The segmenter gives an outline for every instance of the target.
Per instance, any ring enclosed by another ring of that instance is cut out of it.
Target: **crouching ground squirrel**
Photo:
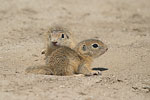
[[[78,45],[74,48],[76,49],[72,49],[68,47],[62,46],[57,46],[57,47],[52,53],[47,56],[46,61],[47,64],[42,66],[32,67],[27,68],[26,71],[28,73],[42,74],[49,75],[70,75],[77,74],[92,75],[96,75],[101,74],[100,71],[95,71],[91,70],[91,64],[93,59],[98,57],[106,52],[108,48],[107,47],[103,42],[97,39],[87,39],[89,40],[85,40],[77,44]]]
[[[75,46],[75,41],[74,41],[72,32],[69,32],[71,31],[61,25],[52,25],[45,34],[46,42],[46,48],[42,50],[41,54],[45,54],[46,57],[58,46],[65,46],[70,48],[74,48]]]

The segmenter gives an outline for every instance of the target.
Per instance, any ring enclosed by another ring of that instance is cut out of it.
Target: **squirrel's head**
[[[56,25],[58,26],[52,26],[47,33],[47,36],[46,36],[50,45],[51,44],[54,46],[65,46],[70,47],[72,45],[73,41],[71,32],[66,28],[65,28],[61,26]]]
[[[105,53],[108,49],[106,45],[101,41],[97,39],[87,39],[89,40],[85,40],[81,42],[77,45],[75,49],[77,50],[75,51],[78,51],[81,55],[85,56],[89,56],[93,58],[96,58]]]

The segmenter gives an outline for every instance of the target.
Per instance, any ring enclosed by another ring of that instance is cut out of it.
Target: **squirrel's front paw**
[[[102,75],[101,71],[93,71],[88,74],[85,74],[85,76],[89,76],[96,75]]]
[[[46,50],[44,48],[41,52],[41,54],[45,54]]]
[[[92,75],[102,75],[101,71],[92,71]]]

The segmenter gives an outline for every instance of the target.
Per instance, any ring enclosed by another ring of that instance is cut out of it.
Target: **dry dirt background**
[[[70,100],[150,100],[150,0],[0,0],[0,100]],[[103,76],[95,76],[89,77],[65,76],[67,77],[27,74],[23,71],[30,66],[44,64],[43,56],[40,53],[44,46],[44,38],[43,34],[52,23],[64,23],[71,28],[75,35],[77,42],[86,39],[98,36],[104,42],[108,45],[109,49],[104,55],[94,61],[93,67],[97,67],[108,68],[109,70],[103,72]]]

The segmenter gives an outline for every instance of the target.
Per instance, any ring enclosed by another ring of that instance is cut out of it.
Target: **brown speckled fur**
[[[89,39],[81,42],[76,46],[75,50],[72,49],[68,47],[62,46],[60,46],[49,55],[47,56],[46,61],[46,67],[44,67],[44,66],[37,69],[38,68],[32,68],[33,72],[39,74],[47,74],[47,73],[57,75],[67,75],[80,74],[89,75],[100,74],[100,72],[99,71],[95,71],[91,70],[91,64],[93,59],[98,57],[107,51],[107,46],[99,40],[95,39]],[[98,46],[97,48],[93,48],[93,44],[97,44]],[[83,46],[87,47],[85,49],[87,50],[83,50],[83,48]],[[32,74],[32,71],[28,71],[26,72],[31,72]],[[44,71],[45,73],[43,73]],[[42,71],[39,71],[40,70]]]

